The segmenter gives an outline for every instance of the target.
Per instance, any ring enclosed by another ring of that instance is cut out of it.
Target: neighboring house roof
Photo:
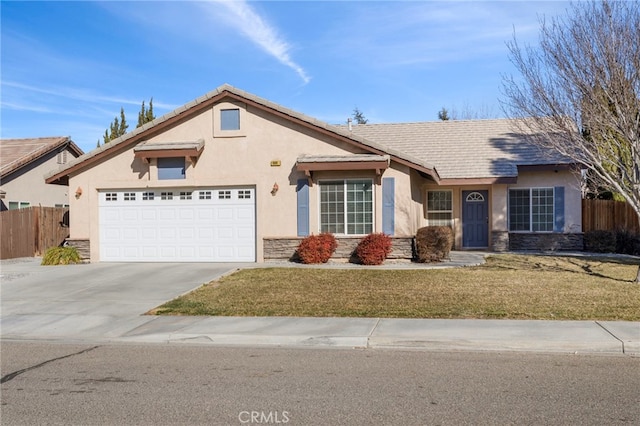
[[[47,154],[53,151],[67,146],[75,155],[80,156],[84,152],[68,137],[44,137],[42,138],[6,139],[0,139],[0,178],[3,178]]]
[[[66,183],[69,175],[83,170],[100,161],[112,152],[117,152],[139,143],[169,127],[191,116],[199,113],[226,98],[235,99],[313,129],[321,133],[326,134],[374,154],[383,155],[390,155],[393,160],[411,167],[430,176],[435,180],[439,179],[437,172],[432,164],[411,155],[363,138],[339,126],[333,126],[236,88],[232,86],[225,84],[201,97],[182,106],[96,149],[72,161],[46,176],[46,183]]]
[[[518,176],[518,166],[538,166],[542,165],[571,164],[572,160],[550,152],[543,152],[536,146],[526,140],[526,134],[518,133],[510,119],[491,119],[489,120],[459,120],[406,123],[374,124],[355,125],[351,128],[353,133],[411,155],[423,161],[436,165],[439,175],[444,183],[449,180],[486,178],[496,180],[514,178]]]

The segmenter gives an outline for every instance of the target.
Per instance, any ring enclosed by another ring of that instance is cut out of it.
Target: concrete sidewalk
[[[178,295],[239,268],[258,267],[254,264],[215,265],[193,264],[115,264],[103,263],[62,267],[39,267],[37,259],[26,259],[13,262],[2,262],[0,337],[7,340],[58,340],[65,341],[232,345],[364,348],[393,348],[450,351],[466,350],[479,351],[511,351],[640,355],[640,322],[580,321],[458,320],[418,319],[336,318],[245,317],[201,317],[147,316],[143,313]],[[451,262],[458,266],[482,261],[483,254],[466,253]],[[390,264],[389,268],[413,268],[417,265]]]

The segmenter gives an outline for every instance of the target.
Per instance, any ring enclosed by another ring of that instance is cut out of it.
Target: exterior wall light
[[[274,184],[271,191],[271,195],[274,196],[275,196],[277,192],[279,189],[279,187],[277,183],[274,183]]]

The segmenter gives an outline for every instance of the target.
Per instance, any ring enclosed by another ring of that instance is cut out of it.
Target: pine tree
[[[450,120],[449,114],[447,109],[444,106],[438,113],[438,119],[443,121],[447,121]]]
[[[103,139],[104,143],[108,143],[117,138],[127,133],[128,126],[123,108],[121,107],[120,115],[120,119],[117,117],[115,117],[113,123],[111,123],[109,129],[105,130],[105,134],[103,135]]]
[[[356,124],[367,124],[368,120],[369,119],[366,119],[363,113],[356,107],[354,110],[352,115],[354,120],[355,120]]]
[[[153,98],[151,98],[149,103],[149,107],[147,110],[145,107],[145,103],[143,100],[142,104],[141,109],[138,115],[138,122],[136,127],[139,127],[148,122],[152,121],[156,118],[153,111]]]

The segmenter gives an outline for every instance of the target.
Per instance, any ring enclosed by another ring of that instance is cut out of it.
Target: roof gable
[[[225,99],[231,99],[239,101],[310,128],[318,132],[359,147],[374,154],[383,155],[390,155],[392,160],[402,163],[431,176],[437,181],[439,177],[434,167],[416,157],[370,140],[346,130],[339,126],[334,126],[292,110],[229,85],[225,84],[201,97],[190,102],[140,127],[80,157],[46,176],[46,183],[60,183],[65,181],[69,175],[83,170],[95,164],[114,152],[129,148],[151,136],[156,134],[211,107],[215,104]]]
[[[44,137],[40,138],[4,139],[0,140],[0,176],[4,177],[50,153],[61,148],[66,147],[73,153],[78,156],[84,153],[69,137]]]

